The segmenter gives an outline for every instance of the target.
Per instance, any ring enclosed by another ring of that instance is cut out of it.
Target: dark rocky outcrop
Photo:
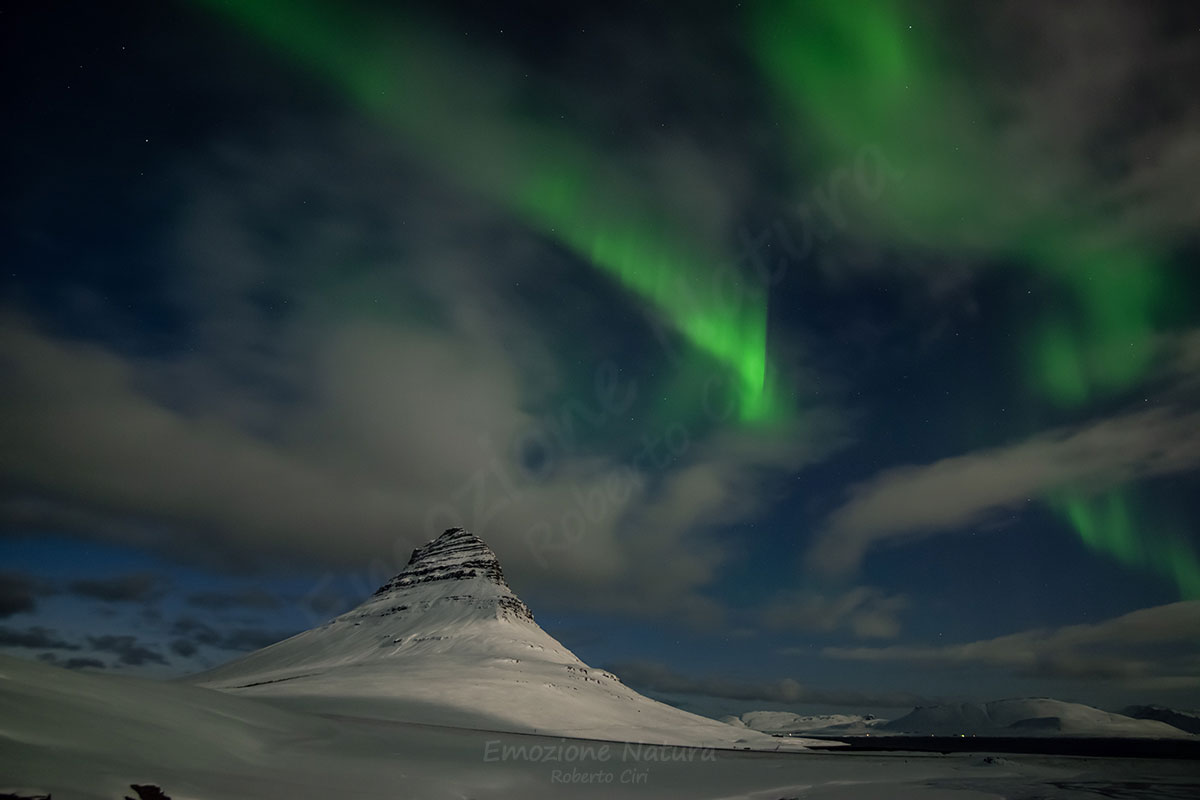
[[[498,558],[482,539],[461,528],[450,528],[432,541],[414,550],[405,569],[379,588],[374,594],[380,596],[392,593],[403,595],[403,590],[435,582],[483,579],[508,589]],[[489,604],[494,605],[498,615],[533,621],[533,615],[527,606],[513,594],[488,600]],[[391,613],[408,609],[406,605],[401,604],[389,609]],[[453,599],[475,601],[469,593]]]
[[[146,784],[142,785],[136,784],[131,784],[131,788],[137,794],[137,798],[133,798],[126,795],[124,800],[172,800],[169,796],[165,794],[161,788],[152,784]]]

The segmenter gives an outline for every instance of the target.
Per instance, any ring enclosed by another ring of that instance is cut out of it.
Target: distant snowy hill
[[[1003,699],[983,704],[967,703],[918,707],[905,716],[880,726],[880,732],[954,736],[962,735],[993,736],[1061,736],[1173,738],[1189,736],[1186,732],[1160,721],[1133,718],[1084,705],[1044,698]]]
[[[736,725],[767,733],[803,733],[825,735],[865,735],[871,733],[887,721],[876,717],[850,714],[814,715],[803,715],[782,711],[750,711],[737,716],[723,717],[723,721]]]
[[[1200,712],[1178,710],[1156,705],[1139,705],[1126,707],[1121,713],[1127,716],[1137,719],[1154,720],[1166,723],[1187,732],[1194,734],[1200,734]]]
[[[537,625],[528,607],[509,589],[496,556],[482,540],[462,529],[452,529],[414,552],[406,568],[361,605],[323,625],[189,679],[205,687],[266,699],[294,708],[325,713],[496,730],[635,741],[776,749],[803,744],[741,729],[651,700],[627,688],[614,674],[589,667]]]

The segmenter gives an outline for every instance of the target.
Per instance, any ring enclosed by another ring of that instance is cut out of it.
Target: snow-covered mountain
[[[1179,710],[1157,705],[1136,705],[1127,707],[1121,712],[1125,715],[1136,719],[1153,720],[1160,721],[1192,734],[1200,734],[1200,712]]]
[[[880,732],[956,736],[962,735],[1026,737],[1031,736],[1077,736],[1127,738],[1176,738],[1189,736],[1184,731],[1159,721],[1139,719],[1104,711],[1090,706],[1044,698],[1020,698],[981,703],[961,703],[918,707],[905,716],[880,726]]]
[[[674,708],[637,694],[608,671],[591,668],[537,625],[530,610],[508,587],[496,555],[481,539],[457,527],[414,551],[407,567],[358,607],[324,624],[190,679],[199,685],[323,713],[487,729],[630,741],[775,749],[791,743]]]
[[[802,715],[784,711],[750,711],[737,716],[722,717],[722,720],[730,724],[768,733],[804,733],[826,735],[865,735],[873,732],[887,721],[868,715],[846,714]]]

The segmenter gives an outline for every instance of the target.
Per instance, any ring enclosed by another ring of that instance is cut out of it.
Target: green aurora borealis
[[[1002,169],[991,154],[1014,147],[997,121],[1004,115],[939,46],[944,32],[929,28],[929,15],[901,3],[794,2],[755,4],[747,22],[747,46],[791,146],[790,164],[798,193],[806,180],[852,162],[863,147],[877,148],[905,177],[889,185],[880,202],[858,202],[852,210],[882,244],[915,244],[930,254],[996,262],[1022,272],[1057,300],[1014,322],[1014,346],[1026,392],[1053,413],[1081,411],[1139,387],[1154,362],[1168,299],[1178,291],[1152,244],[1110,228],[1087,175],[1056,179],[1054,162],[1031,148],[1024,173]],[[631,293],[661,317],[702,357],[718,364],[734,379],[741,422],[759,424],[795,419],[791,399],[771,381],[767,290],[729,268],[735,261],[727,232],[696,231],[671,211],[669,200],[630,175],[613,174],[601,149],[551,116],[512,109],[503,91],[460,78],[465,51],[426,26],[394,21],[385,30],[339,5],[311,0],[193,0],[225,17],[343,92],[363,113],[394,130],[402,146],[430,162],[468,190],[485,196]],[[1173,582],[1184,597],[1200,597],[1200,562],[1185,540],[1148,529],[1124,488],[1093,497],[1069,486],[1045,499],[1091,550]]]
[[[1085,183],[1055,195],[1044,192],[1040,182],[1054,165],[1031,160],[1022,174],[994,169],[991,155],[1008,144],[988,122],[1000,115],[948,65],[940,64],[936,32],[924,28],[926,17],[900,2],[850,3],[794,1],[759,5],[751,27],[756,56],[793,131],[796,162],[819,174],[852,162],[861,147],[874,146],[906,177],[888,187],[883,203],[864,203],[858,210],[884,242],[916,241],[931,252],[1002,258],[1015,269],[1031,270],[1060,295],[1054,313],[1022,321],[1021,349],[1015,356],[1025,364],[1029,388],[1054,406],[1074,409],[1138,386],[1153,361],[1164,303],[1174,290],[1151,247],[1110,233],[1102,215],[1088,216],[1086,199],[1100,190]],[[1175,582],[1184,597],[1200,597],[1200,560],[1186,543],[1145,529],[1124,494],[1115,492],[1094,498],[1051,499],[1086,546],[1131,567],[1147,569]]]
[[[1200,599],[1200,574],[1195,553],[1185,538],[1168,529],[1158,528],[1148,534],[1145,523],[1135,518],[1134,503],[1128,491],[1116,490],[1093,497],[1068,492],[1053,495],[1049,501],[1053,509],[1066,519],[1089,549],[1103,554],[1130,568],[1150,571],[1174,582],[1182,599]]]
[[[767,298],[764,291],[730,270],[735,258],[722,246],[690,234],[663,209],[667,205],[637,182],[608,170],[600,153],[545,118],[531,119],[452,76],[465,55],[426,28],[389,29],[389,43],[399,39],[412,47],[398,48],[384,41],[368,20],[321,2],[195,0],[222,13],[347,93],[363,110],[396,130],[405,144],[453,176],[464,187],[487,196],[640,298],[698,351],[724,367],[736,389],[739,417],[745,423],[766,423],[788,417],[786,406],[773,392],[768,379]],[[476,135],[481,129],[492,132],[491,138]],[[492,157],[498,147],[504,158]]]
[[[938,64],[935,32],[922,29],[924,17],[898,1],[862,4],[793,2],[760,5],[753,25],[755,52],[795,136],[796,161],[819,174],[851,162],[864,146],[876,148],[906,176],[889,186],[883,203],[865,203],[858,209],[884,241],[918,241],[932,251],[1004,258],[1016,268],[1031,269],[1064,291],[1067,309],[1033,327],[1036,332],[1023,351],[1033,389],[1058,406],[1082,406],[1097,396],[1130,388],[1143,376],[1152,359],[1156,320],[1168,288],[1156,256],[1148,247],[1111,236],[1104,218],[1083,212],[1095,187],[1073,185],[1053,194],[1039,183],[1054,165],[1030,161],[1026,173],[1014,174],[996,168],[990,155],[1011,145],[988,122],[1000,115],[949,66]]]

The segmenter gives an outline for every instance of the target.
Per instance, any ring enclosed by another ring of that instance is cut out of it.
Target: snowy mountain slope
[[[965,703],[918,707],[905,716],[880,726],[880,732],[957,736],[961,734],[983,736],[1075,736],[1173,738],[1189,736],[1185,732],[1161,722],[1135,719],[1084,705],[1045,698],[1022,698],[995,701],[981,704]]]
[[[260,698],[305,711],[509,731],[546,733],[626,741],[647,741],[776,749],[801,745],[726,725],[646,698],[623,685],[615,675],[589,667],[537,625],[526,605],[508,588],[496,556],[481,539],[461,529],[452,529],[414,552],[407,567],[360,606],[322,625],[190,679],[198,685]]]
[[[163,783],[164,771],[193,780],[216,767],[231,775],[261,771],[261,777],[288,785],[287,776],[264,770],[259,758],[266,744],[288,740],[319,740],[332,732],[331,723],[318,717],[295,714],[270,706],[191,686],[139,678],[72,671],[0,656],[0,784],[35,786],[76,797],[122,797],[128,793],[130,783]],[[177,780],[172,788],[184,788],[187,784]]]

